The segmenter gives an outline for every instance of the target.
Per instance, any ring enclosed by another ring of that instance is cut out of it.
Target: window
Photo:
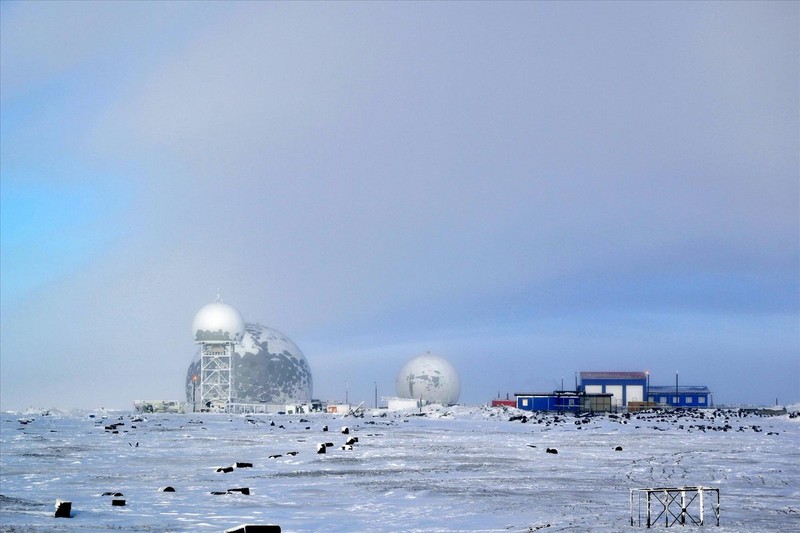
[[[673,405],[677,405],[679,402],[679,398],[676,396],[674,396],[673,399]]]
[[[523,398],[525,399],[522,399],[522,405],[523,407],[527,407],[529,404],[529,400],[527,398]]]
[[[706,398],[702,396],[700,397],[698,397],[698,403],[701,404],[705,404],[706,402]]]
[[[693,403],[693,397],[689,396],[687,396],[686,399],[686,404],[690,404]]]

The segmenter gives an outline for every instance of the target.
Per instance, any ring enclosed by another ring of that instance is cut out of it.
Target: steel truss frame
[[[232,343],[201,343],[201,368],[200,395],[201,409],[205,409],[216,404],[224,404],[225,410],[231,402],[232,381],[231,362],[234,347]]]
[[[677,524],[683,526],[687,524],[687,517],[691,524],[703,526],[705,521],[705,492],[716,493],[716,503],[710,502],[716,521],[716,525],[720,526],[720,498],[719,489],[699,486],[691,487],[667,487],[630,489],[630,526],[642,525],[642,497],[645,496],[646,514],[645,527],[649,528],[657,524],[662,517],[666,528]],[[634,512],[634,492],[638,497],[637,511],[638,523],[635,525]],[[658,513],[654,515],[653,506]],[[698,503],[693,507],[694,502]]]

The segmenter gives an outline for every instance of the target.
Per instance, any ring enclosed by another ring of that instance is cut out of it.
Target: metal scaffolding
[[[218,343],[201,342],[201,368],[200,391],[201,410],[226,410],[231,401],[232,380],[231,365],[231,359],[235,345],[231,342]]]
[[[684,527],[687,523],[703,526],[705,521],[705,513],[706,493],[716,493],[716,503],[710,502],[716,521],[716,525],[720,526],[720,498],[719,489],[699,486],[689,487],[639,488],[630,490],[630,526],[642,525],[642,499],[645,498],[645,522],[647,529],[657,524],[662,518],[666,528],[677,524]],[[634,512],[634,492],[637,496],[636,516]]]

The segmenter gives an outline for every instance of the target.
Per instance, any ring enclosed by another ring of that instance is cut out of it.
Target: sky
[[[220,295],[250,320],[286,333],[303,351],[313,372],[315,398],[368,402],[395,394],[394,377],[407,360],[427,351],[446,357],[460,372],[463,403],[478,404],[521,391],[547,391],[574,384],[576,371],[648,370],[653,384],[708,385],[717,404],[786,404],[800,401],[800,8],[797,2],[720,3],[442,2],[0,2],[0,408],[130,408],[135,399],[183,399],[185,374],[196,351],[190,325],[197,310]]]

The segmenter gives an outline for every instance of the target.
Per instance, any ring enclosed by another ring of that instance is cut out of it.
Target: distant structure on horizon
[[[677,371],[674,386],[650,386],[650,372],[613,372],[604,371],[600,372],[580,372],[580,390],[587,393],[612,393],[612,406],[616,408],[631,408],[663,406],[676,407],[691,407],[702,408],[711,406],[713,402],[711,391],[705,386],[679,386]]]
[[[492,406],[515,406],[521,409],[536,411],[554,411],[597,412],[626,410],[631,411],[659,407],[704,408],[713,406],[713,395],[707,386],[679,386],[677,371],[674,386],[651,386],[649,371],[584,371],[580,373],[580,384],[576,376],[575,390],[561,390],[550,392],[514,393],[515,400],[493,400]]]
[[[580,385],[579,390],[588,393],[606,393],[611,394],[611,405],[616,409],[627,406],[632,402],[642,402],[646,396],[646,391],[648,376],[646,372],[641,371],[609,371],[591,372],[581,371],[580,376]]]
[[[446,359],[428,352],[411,359],[401,369],[396,378],[396,390],[399,398],[420,401],[424,403],[438,403],[444,405],[452,405],[458,402],[461,390],[460,378],[455,368]]]
[[[275,329],[255,323],[245,323],[237,309],[218,301],[201,308],[193,324],[196,344],[200,344],[200,349],[188,369],[186,379],[186,395],[192,411],[264,412],[302,411],[297,406],[307,406],[304,410],[312,410],[313,379],[309,365],[300,349],[287,337]]]

